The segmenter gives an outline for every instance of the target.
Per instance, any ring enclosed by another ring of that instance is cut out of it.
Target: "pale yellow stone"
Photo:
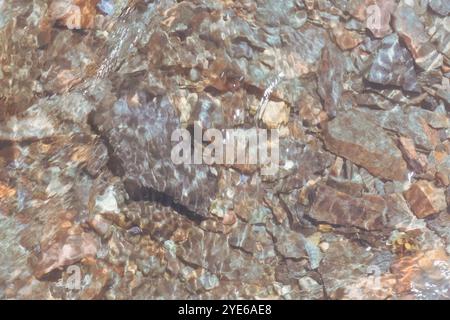
[[[262,116],[262,120],[268,129],[274,129],[287,124],[289,119],[289,107],[283,102],[277,102],[269,101],[266,106],[264,112]]]

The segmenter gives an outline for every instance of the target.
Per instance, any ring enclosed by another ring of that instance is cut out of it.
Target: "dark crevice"
[[[330,300],[330,298],[328,294],[322,274],[318,270],[316,271],[319,276],[322,287],[323,295],[323,299],[326,300]]]
[[[175,199],[162,192],[150,187],[146,187],[139,185],[134,181],[128,179],[124,179],[124,185],[125,189],[129,197],[129,201],[137,202],[142,201],[147,201],[154,202],[166,207],[169,207],[179,214],[184,216],[193,222],[197,224],[201,223],[206,218],[198,214],[184,206],[175,201]]]
[[[111,172],[115,176],[119,177],[123,177],[125,173],[122,164],[121,160],[114,154],[114,150],[108,138],[100,132],[100,131],[94,120],[95,115],[92,111],[88,116],[88,124],[93,132],[98,135],[100,139],[103,143],[107,149],[108,156],[107,167]]]

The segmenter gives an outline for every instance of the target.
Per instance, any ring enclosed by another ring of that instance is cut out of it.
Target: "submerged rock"
[[[176,202],[199,214],[206,216],[210,205],[217,189],[217,179],[210,171],[206,165],[174,164],[171,158],[172,145],[171,136],[175,129],[181,129],[179,119],[174,108],[166,98],[162,97],[147,101],[143,101],[137,106],[129,106],[125,100],[118,100],[112,107],[108,107],[95,114],[94,123],[98,128],[103,136],[107,139],[114,151],[113,155],[123,171],[122,176],[127,181],[131,193],[140,194],[142,198],[151,197],[152,189],[166,194]]]
[[[411,55],[406,48],[402,46],[396,33],[383,38],[381,46],[376,55],[369,71],[366,77],[368,81],[382,85],[393,85],[402,87],[404,90],[416,92],[420,92],[420,88],[417,82],[416,72],[414,67],[414,63]]]
[[[387,203],[381,196],[375,195],[367,195],[360,197],[354,197],[326,186],[319,186],[315,192],[315,197],[313,205],[309,213],[310,217],[320,222],[324,222],[329,224],[353,226],[368,230],[379,230],[383,228],[385,224],[383,220],[388,209]]]
[[[450,202],[449,32],[448,1],[338,0],[179,1],[115,0],[0,0],[0,299],[448,299],[450,223],[448,209]],[[179,142],[172,134],[179,128],[186,143],[179,157],[208,144],[187,139],[213,128],[223,135],[230,129],[256,129],[277,129],[280,138],[270,141],[275,171],[266,175],[267,164],[224,164],[173,158]]]
[[[324,108],[330,117],[336,116],[336,108],[338,107],[342,93],[342,84],[344,69],[344,61],[342,57],[334,46],[324,47],[322,53],[321,60],[318,72],[318,92],[324,102]]]
[[[443,58],[442,56],[431,43],[428,35],[426,34],[425,29],[422,23],[412,7],[406,5],[402,5],[397,7],[395,14],[395,21],[394,25],[397,32],[403,40],[411,53],[417,65],[427,71],[441,67],[443,62]]]
[[[412,210],[418,218],[424,218],[432,214],[437,213],[446,209],[447,207],[444,190],[436,187],[430,182],[424,181],[420,181],[411,185],[410,189],[405,192],[404,195],[410,206]]]
[[[350,111],[340,115],[333,120],[326,124],[324,131],[324,139],[325,145],[331,152],[348,159],[366,169],[371,173],[384,179],[402,181],[406,178],[407,170],[406,164],[402,157],[402,155],[390,137],[379,127],[365,117],[363,113],[356,111]]]

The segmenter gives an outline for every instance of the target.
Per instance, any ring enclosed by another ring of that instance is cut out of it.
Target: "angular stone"
[[[54,242],[51,245],[44,249],[35,270],[35,275],[39,278],[57,268],[63,267],[77,262],[86,257],[95,257],[98,248],[98,244],[95,238],[90,233],[82,233],[78,235],[71,235],[67,234],[62,240]]]
[[[324,141],[328,150],[338,155],[348,159],[358,165],[362,166],[374,175],[387,180],[396,180],[403,181],[406,177],[407,171],[407,167],[402,155],[390,137],[379,127],[365,117],[361,112],[355,111],[349,111],[340,115],[326,125],[324,129]]]
[[[92,28],[94,25],[94,20],[96,12],[96,4],[99,0],[53,0],[49,8],[49,19],[56,22],[60,23],[70,29],[79,29]]]
[[[450,244],[450,216],[449,212],[445,211],[443,211],[434,219],[429,219],[431,220],[427,221],[427,226],[443,239],[448,244]],[[450,188],[447,188],[447,203],[450,203]],[[449,253],[450,246],[447,247],[447,252]]]
[[[416,92],[420,92],[420,88],[417,82],[416,73],[414,67],[414,63],[410,53],[400,43],[397,34],[393,34],[383,38],[381,47],[376,55],[369,71],[366,77],[367,80],[374,83],[382,85],[393,85],[402,87],[404,90]]]
[[[421,180],[411,185],[410,189],[403,193],[405,197],[408,202],[411,209],[418,218],[425,218],[430,215],[437,213],[447,208],[445,193],[443,189],[437,188],[430,181]]]
[[[384,225],[383,220],[383,216],[387,210],[387,203],[383,197],[376,195],[365,195],[361,197],[354,197],[324,185],[321,185],[316,189],[314,202],[308,215],[319,222],[324,222],[330,224],[359,227],[368,230],[378,230],[382,229]]]
[[[341,50],[349,50],[354,48],[358,46],[363,40],[362,36],[358,33],[355,31],[348,30],[343,27],[343,26],[339,24],[332,30],[337,44]]]
[[[390,24],[392,14],[395,10],[397,4],[392,0],[366,0],[365,3],[367,5],[362,8],[365,10],[366,16],[366,24],[367,28],[371,31],[374,36],[378,38],[382,38],[391,33],[392,31]]]
[[[440,128],[448,126],[448,118],[420,108],[412,107],[406,112],[399,106],[397,106],[388,111],[371,110],[371,112],[365,112],[365,115],[371,120],[387,130],[397,132],[401,135],[411,138],[416,146],[426,150],[433,150],[439,142],[439,136],[438,131],[433,127]]]
[[[450,58],[450,16],[447,15],[445,18],[435,18],[431,27],[430,26],[430,30],[434,30],[436,31],[431,37],[432,43],[436,44],[437,48],[442,54],[446,56],[447,59]],[[445,63],[443,67],[445,71]]]
[[[406,44],[414,59],[417,65],[427,71],[441,67],[443,62],[443,58],[442,56],[431,43],[429,37],[425,31],[425,28],[419,18],[416,14],[413,8],[407,5],[399,5],[395,13],[395,21],[394,25],[397,32]]]
[[[392,294],[391,285],[384,288],[382,283],[378,284],[378,279],[387,271],[384,265],[389,263],[393,258],[387,251],[375,252],[372,250],[368,250],[356,242],[343,238],[331,243],[329,248],[319,268],[319,271],[323,278],[324,285],[327,291],[329,298],[338,300],[343,299],[386,299]]]
[[[136,106],[131,106],[123,99],[118,100],[113,106],[102,109],[94,115],[94,123],[99,129],[101,133],[110,143],[114,151],[114,156],[119,163],[121,173],[131,189],[138,192],[140,188],[152,188],[159,192],[167,193],[176,202],[201,215],[207,216],[209,207],[217,189],[217,179],[210,171],[206,165],[183,164],[175,165],[171,158],[171,151],[174,144],[171,140],[173,131],[180,128],[180,122],[175,110],[166,97],[148,101],[144,100]]]
[[[299,110],[299,117],[304,125],[309,126],[317,126],[320,122],[325,121],[327,117],[326,113],[322,110],[319,98],[306,93],[301,95],[300,99]]]
[[[411,168],[417,173],[425,173],[427,166],[427,160],[425,155],[417,153],[414,144],[413,140],[405,137],[399,137],[399,147],[408,163]]]
[[[269,101],[265,107],[264,112],[262,115],[262,121],[268,129],[274,129],[278,128],[282,125],[286,125],[289,120],[289,107],[283,102],[277,102]]]
[[[330,117],[336,116],[336,109],[338,106],[342,93],[342,84],[344,69],[344,59],[340,53],[334,45],[330,45],[323,49],[318,72],[318,93],[324,102],[324,109]]]

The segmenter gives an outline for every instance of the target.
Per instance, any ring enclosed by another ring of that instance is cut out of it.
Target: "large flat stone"
[[[407,167],[400,151],[389,136],[384,132],[382,128],[370,121],[361,113],[357,111],[350,111],[340,115],[325,126],[324,133],[324,141],[328,150],[353,162],[365,168],[372,174],[383,179],[401,181],[405,179],[407,172]]]

